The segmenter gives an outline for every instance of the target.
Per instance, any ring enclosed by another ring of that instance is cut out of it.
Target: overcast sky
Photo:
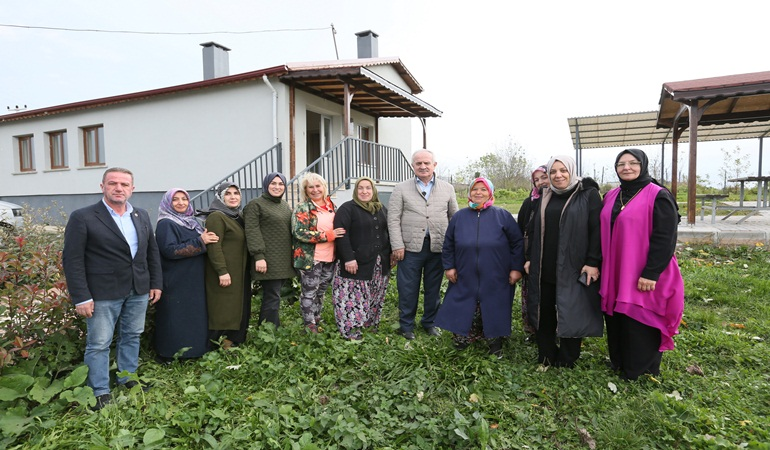
[[[202,80],[201,42],[215,41],[230,48],[231,75],[291,62],[337,59],[331,25],[336,29],[336,46],[340,59],[356,58],[356,32],[370,29],[379,34],[379,56],[398,56],[425,90],[419,97],[444,112],[441,118],[428,120],[428,146],[436,152],[440,166],[455,168],[467,165],[468,159],[504,146],[509,138],[524,147],[533,163],[540,164],[556,153],[574,155],[567,118],[657,110],[662,83],[767,70],[767,20],[770,2],[697,0],[621,2],[617,1],[564,1],[534,2],[476,0],[472,2],[333,0],[272,1],[248,0],[134,0],[130,1],[94,0],[4,0],[0,12],[1,25],[178,33],[264,31],[245,34],[176,35],[73,32],[0,26],[2,65],[0,73],[0,109],[25,105],[31,109]],[[749,140],[699,144],[699,173],[708,173],[714,181],[722,161],[721,149],[740,148],[751,157],[751,175],[757,172],[758,140]],[[584,150],[584,168],[589,171],[610,167],[618,150]],[[661,149],[654,147],[645,149],[653,160]]]

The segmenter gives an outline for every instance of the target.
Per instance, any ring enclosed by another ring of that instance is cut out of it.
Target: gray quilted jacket
[[[435,183],[427,200],[422,195],[421,190],[417,187],[414,177],[396,185],[391,195],[388,206],[388,228],[392,250],[404,249],[411,252],[421,252],[427,226],[431,239],[431,251],[435,253],[441,253],[445,234],[449,221],[458,209],[458,205],[453,185],[435,178]]]

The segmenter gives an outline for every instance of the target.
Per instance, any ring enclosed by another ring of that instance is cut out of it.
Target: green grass
[[[345,342],[335,329],[330,302],[324,306],[325,330],[317,335],[304,333],[297,304],[281,306],[282,328],[252,326],[247,344],[230,351],[212,351],[199,360],[163,365],[155,364],[151,351],[143,349],[140,376],[154,385],[150,393],[116,390],[116,403],[95,414],[83,407],[62,410],[56,419],[40,423],[33,433],[21,434],[16,441],[5,441],[9,448],[106,448],[433,449],[577,449],[770,448],[770,254],[762,248],[721,249],[706,247],[685,247],[677,253],[686,281],[685,323],[676,339],[676,350],[664,354],[661,377],[644,377],[636,382],[623,382],[605,366],[607,359],[604,339],[585,339],[582,357],[575,369],[542,369],[535,363],[536,347],[525,342],[518,319],[500,361],[489,356],[485,347],[477,343],[464,351],[454,351],[448,332],[436,339],[418,331],[416,340],[409,342],[397,335],[397,303],[395,284],[391,283],[379,333],[368,333],[362,342]],[[688,373],[697,365],[704,375]],[[517,299],[513,317],[519,318]]]

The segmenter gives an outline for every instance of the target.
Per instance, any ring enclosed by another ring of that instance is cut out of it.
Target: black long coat
[[[600,224],[589,222],[589,211],[591,203],[601,202],[596,183],[592,180],[586,178],[579,183],[576,190],[563,209],[559,224],[557,261],[555,261],[557,277],[556,288],[557,336],[567,338],[602,337],[604,327],[599,294],[600,282],[595,282],[587,287],[577,282],[582,268],[586,264],[589,251],[600,254],[600,239],[596,237]],[[533,232],[530,244],[530,261],[528,301],[527,311],[530,324],[536,329],[539,325],[541,272],[543,265],[549,263],[542,260],[544,240],[543,210],[547,207],[552,192],[546,188],[533,218]]]

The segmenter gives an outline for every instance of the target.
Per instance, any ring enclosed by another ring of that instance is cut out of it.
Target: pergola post
[[[696,99],[689,107],[689,128],[690,132],[689,147],[690,150],[689,155],[688,185],[687,208],[688,225],[695,225],[696,192],[697,182],[697,144],[698,140],[697,135],[698,124],[702,115],[703,111],[699,106]]]

